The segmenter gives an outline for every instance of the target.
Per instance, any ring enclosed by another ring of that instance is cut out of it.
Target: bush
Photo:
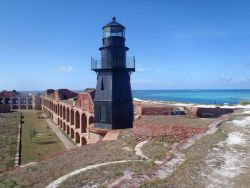
[[[246,105],[250,104],[250,101],[245,100],[241,100],[240,103],[240,104],[245,106]]]
[[[13,180],[5,180],[0,182],[0,187],[3,188],[12,188],[16,186],[18,184]]]

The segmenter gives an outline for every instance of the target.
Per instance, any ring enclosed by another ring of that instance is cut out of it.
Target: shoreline
[[[180,107],[192,107],[209,108],[214,108],[218,107],[221,108],[238,109],[250,109],[250,105],[245,105],[235,104],[229,105],[231,104],[223,104],[225,105],[217,104],[218,105],[212,104],[207,104],[189,103],[188,102],[186,103],[181,102],[165,101],[147,100],[145,100],[137,98],[133,98],[133,101],[137,102],[141,102],[155,104],[166,104],[175,106]]]

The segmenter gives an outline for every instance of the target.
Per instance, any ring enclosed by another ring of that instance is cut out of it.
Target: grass
[[[209,155],[213,154],[214,150],[213,149],[218,147],[218,143],[222,142],[226,139],[229,132],[238,131],[239,129],[234,127],[228,122],[223,122],[216,133],[212,135],[206,136],[201,139],[191,147],[187,149],[184,153],[186,158],[185,162],[180,165],[168,178],[160,180],[147,181],[142,183],[141,188],[147,188],[154,187],[152,188],[163,187],[181,187],[185,188],[194,187],[207,187],[207,178],[210,179],[210,174],[203,173],[209,170],[207,165],[206,158]],[[242,174],[233,178],[229,178],[225,181],[232,187],[249,187],[250,181],[250,159],[247,159],[247,163]],[[244,150],[249,157],[250,150],[250,146],[234,146],[237,152]],[[224,160],[220,161],[222,159],[213,157],[214,163],[213,161],[214,168],[219,168],[224,164]],[[224,155],[227,151],[227,149],[224,145],[223,148],[220,148],[220,152]],[[246,151],[246,147],[248,148]]]
[[[48,156],[38,163],[32,166],[28,166],[0,175],[0,180],[12,180],[17,182],[18,186],[22,187],[44,187],[52,181],[68,173],[83,167],[94,164],[112,161],[125,160],[123,159],[132,160],[137,160],[140,158],[134,154],[136,153],[133,151],[135,143],[133,139],[132,129],[121,130],[118,140],[107,142],[100,142],[95,144],[91,144],[80,147],[73,150],[66,151],[62,154],[50,157]],[[136,166],[134,165],[125,165],[117,166],[111,165],[106,167],[111,169],[111,177],[116,177],[117,173],[121,173],[124,169],[131,170]],[[91,175],[94,182],[95,176],[98,180],[98,178],[103,176],[102,172],[99,168],[95,170],[97,171],[92,171]],[[138,164],[137,168],[141,168],[138,170],[153,168],[153,166],[149,164],[145,161],[145,166],[143,161],[143,163]],[[102,179],[99,180],[102,182]]]
[[[12,188],[16,186],[17,185],[15,181],[11,180],[2,180],[4,181],[0,181],[0,188]]]
[[[20,121],[20,114],[16,112],[12,112],[14,113],[0,113],[0,161],[0,172],[8,169],[14,166],[14,162],[15,158],[17,141],[18,132],[18,128]]]
[[[36,111],[23,111],[22,113],[24,117],[23,119],[22,134],[22,145],[21,160],[21,164],[25,164],[48,155],[48,154],[64,150],[64,146],[63,145],[57,137],[49,127],[46,122],[43,118],[38,118],[37,113]],[[30,129],[34,129],[37,133],[33,138],[31,142],[30,135]]]
[[[95,144],[91,144],[80,147],[73,150],[66,151],[60,155],[48,156],[33,166],[28,166],[0,175],[0,180],[12,180],[16,182],[19,187],[44,187],[54,180],[62,176],[80,168],[95,164],[106,162],[122,160],[137,160],[141,157],[136,156],[134,150],[136,143],[133,137],[133,133],[132,129],[122,130],[117,140],[108,142],[99,142]],[[151,171],[156,167],[153,161],[145,161],[141,162],[132,162],[106,166],[84,172],[76,176],[72,177],[62,184],[62,186],[69,187],[78,187],[84,185],[90,185],[99,184],[102,188],[102,184],[106,181],[122,174],[127,170],[141,173]],[[169,140],[164,140],[168,138],[160,138],[159,142],[166,142],[173,143]],[[199,120],[199,125],[203,121]]]
[[[204,137],[191,147],[185,152],[186,158],[185,162],[180,165],[168,178],[164,179],[160,179],[152,181],[147,181],[143,183],[140,187],[143,188],[156,187],[154,188],[167,187],[184,187],[182,188],[189,187],[205,187],[205,185],[202,185],[202,180],[198,179],[197,173],[199,169],[203,168],[203,160],[206,155],[215,143],[219,142],[225,138],[225,134],[221,129],[218,131],[213,135],[211,135]]]
[[[168,151],[171,150],[171,147],[174,143],[179,142],[178,140],[174,138],[165,137],[161,136],[163,137],[155,138],[151,140],[146,144],[142,147],[142,150],[145,155],[151,159],[156,160],[162,160],[165,158]]]
[[[94,186],[98,186],[102,185],[112,179],[116,177],[122,176],[122,175],[128,171],[138,173],[144,173],[150,170],[152,167],[151,163],[150,163],[146,161],[141,161],[143,162],[130,162],[119,164],[115,164],[98,168],[96,169],[89,170],[78,175],[72,177],[68,179],[59,186],[59,187],[64,188],[73,187],[77,188],[78,187],[82,187],[88,185],[89,187]]]

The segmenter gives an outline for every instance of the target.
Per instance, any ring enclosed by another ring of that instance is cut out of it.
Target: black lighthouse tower
[[[97,73],[97,82],[94,101],[95,127],[99,128],[108,129],[116,129],[131,128],[133,125],[133,118],[134,114],[133,109],[133,104],[130,81],[130,77],[131,73],[135,71],[135,57],[129,57],[131,58],[126,57],[126,53],[129,49],[125,45],[125,27],[117,22],[116,21],[115,17],[111,20],[113,21],[103,26],[103,46],[98,49],[101,51],[101,60],[91,58],[91,69]]]

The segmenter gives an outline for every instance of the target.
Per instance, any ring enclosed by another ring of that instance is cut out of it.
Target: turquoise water
[[[169,101],[182,102],[196,103],[203,104],[222,104],[226,103],[233,104],[239,104],[240,100],[249,100],[250,102],[250,89],[248,90],[134,90],[133,93],[133,97],[136,98],[147,100]]]

